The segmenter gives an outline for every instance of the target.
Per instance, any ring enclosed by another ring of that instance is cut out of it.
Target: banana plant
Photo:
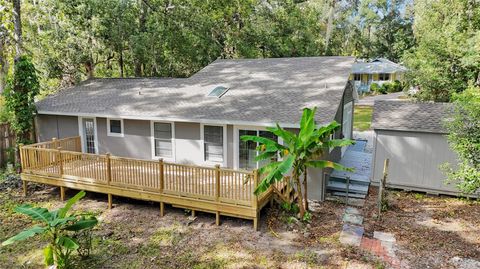
[[[274,183],[281,180],[287,175],[291,173],[298,199],[297,201],[299,210],[300,218],[305,218],[307,195],[302,196],[302,190],[300,176],[304,174],[304,190],[306,190],[307,178],[306,171],[308,167],[323,169],[324,168],[351,171],[352,169],[331,161],[320,159],[324,152],[335,147],[341,147],[350,145],[354,143],[352,140],[342,139],[330,139],[330,135],[334,133],[341,125],[334,121],[326,125],[317,125],[315,121],[315,116],[316,108],[311,109],[304,108],[300,124],[300,130],[298,134],[286,130],[279,126],[267,128],[267,130],[283,140],[283,145],[275,141],[267,138],[255,136],[241,136],[242,141],[252,141],[258,143],[256,161],[269,161],[267,164],[258,169],[259,175],[263,178],[255,190],[255,194],[258,195],[266,190]]]
[[[69,211],[75,203],[85,196],[85,192],[81,191],[66,202],[65,206],[52,212],[45,208],[38,207],[34,207],[30,205],[21,205],[15,208],[14,211],[28,216],[38,224],[30,228],[19,233],[3,242],[1,245],[6,246],[39,235],[45,235],[48,239],[48,244],[43,251],[45,264],[49,267],[53,265],[57,268],[67,268],[71,267],[71,254],[75,251],[79,249],[80,245],[75,239],[71,237],[73,233],[92,228],[99,222],[95,217],[82,214],[69,214]]]

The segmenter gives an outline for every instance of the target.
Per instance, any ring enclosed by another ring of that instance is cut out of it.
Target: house
[[[445,184],[446,177],[439,168],[442,164],[448,162],[454,164],[458,163],[456,154],[451,150],[445,136],[447,133],[443,125],[444,120],[448,118],[450,111],[450,105],[446,103],[417,103],[406,101],[384,100],[386,101],[375,101],[372,123],[374,131],[374,148],[372,182],[377,184],[383,175],[384,160],[389,159],[388,177],[387,184],[392,187],[407,190],[423,191],[431,193],[458,194],[458,191],[453,184]]]
[[[342,124],[342,129],[335,133],[335,137],[352,138],[353,86],[348,80],[354,57],[306,57],[297,58],[217,60],[189,78],[147,78],[91,79],[47,97],[37,103],[36,129],[37,141],[47,141],[53,138],[81,136],[82,152],[101,154],[109,153],[116,156],[150,160],[162,159],[174,163],[205,166],[219,165],[230,169],[252,170],[261,166],[256,160],[256,143],[240,141],[241,135],[255,135],[274,138],[265,128],[278,123],[283,127],[292,130],[298,129],[303,107],[318,107],[316,118],[318,124],[325,124],[335,120]],[[314,171],[309,172],[311,184],[309,188],[310,198],[322,200],[324,179],[330,171]],[[341,158],[342,150],[338,148],[326,153],[326,158],[337,161]]]
[[[385,83],[391,83],[397,80],[401,81],[404,79],[404,75],[407,69],[401,65],[384,58],[378,58],[371,61],[358,61],[354,64],[352,68],[352,72],[350,76],[350,80],[353,81],[355,88],[359,94],[361,93],[370,91],[370,86],[374,83],[381,85]]]

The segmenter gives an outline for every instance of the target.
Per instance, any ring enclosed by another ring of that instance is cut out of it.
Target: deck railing
[[[24,175],[37,175],[52,178],[59,181],[65,181],[71,185],[87,186],[84,184],[93,184],[108,193],[109,187],[124,191],[157,194],[159,202],[165,196],[190,199],[188,203],[177,202],[181,206],[195,208],[209,212],[222,212],[222,210],[211,210],[219,207],[202,208],[191,201],[201,201],[220,205],[244,207],[257,212],[255,215],[248,213],[248,218],[256,219],[259,211],[269,197],[270,191],[259,197],[253,194],[255,188],[258,184],[258,177],[255,171],[245,171],[220,168],[220,166],[210,167],[205,167],[171,163],[160,160],[142,160],[112,156],[108,154],[97,154],[81,153],[80,137],[73,137],[45,142],[21,147],[20,151],[22,168]],[[225,211],[226,215],[243,216],[241,212],[229,211]],[[36,181],[29,177],[30,181]]]

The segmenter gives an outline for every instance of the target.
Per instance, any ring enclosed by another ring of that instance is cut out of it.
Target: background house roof
[[[38,114],[49,114],[150,119],[201,122],[210,122],[261,125],[270,125],[277,122],[286,125],[297,125],[304,107],[318,106],[317,119],[321,124],[333,120],[341,100],[354,61],[354,57],[303,57],[294,58],[217,60],[189,78],[181,79],[138,78],[116,79],[93,79],[85,81],[74,87],[63,90],[36,103]],[[207,96],[216,86],[223,86],[230,89],[220,98]]]
[[[357,62],[353,65],[352,69],[352,73],[357,74],[368,74],[387,73],[404,72],[408,70],[401,65],[384,58],[378,58],[368,62]]]
[[[435,133],[447,133],[443,125],[444,121],[447,120],[452,110],[451,104],[447,103],[420,103],[408,101],[390,100],[377,100],[374,104],[372,123],[372,128],[376,130],[388,130],[409,131]]]

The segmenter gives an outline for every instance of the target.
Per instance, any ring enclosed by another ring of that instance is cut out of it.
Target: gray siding
[[[448,193],[457,192],[454,186],[445,184],[445,176],[439,168],[440,165],[446,162],[457,163],[457,159],[456,155],[449,147],[445,137],[441,134],[413,132],[393,131],[375,130],[375,145],[373,175],[373,181],[378,183],[383,174],[383,163],[386,158],[390,159],[389,171],[387,183],[394,187],[410,190],[415,190],[442,193]]]
[[[175,146],[176,162],[178,163],[196,165],[203,165],[202,146],[200,134],[200,123],[184,123],[176,122],[175,125]]]
[[[152,155],[151,143],[150,138],[151,134],[150,129],[150,121],[130,120],[124,120],[124,137],[107,136],[107,122],[106,118],[97,118],[97,128],[98,144],[99,153],[103,154],[108,152],[116,156],[144,159],[151,159]]]
[[[67,116],[45,115],[37,115],[35,120],[36,122],[36,131],[37,141],[40,142],[50,140],[55,137],[56,138],[63,138],[70,137],[78,135],[78,117],[74,116]]]

